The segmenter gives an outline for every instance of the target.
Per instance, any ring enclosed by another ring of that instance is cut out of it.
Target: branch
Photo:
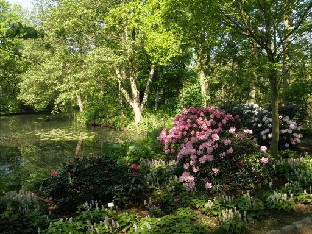
[[[303,13],[300,17],[296,24],[293,28],[293,29],[289,31],[281,41],[282,45],[283,43],[283,42],[289,38],[295,31],[299,29],[299,27],[303,24],[307,17],[312,7],[312,3],[311,0],[309,4]]]
[[[148,81],[147,81],[145,90],[143,99],[141,105],[141,110],[143,113],[143,111],[145,104],[147,101],[150,91],[150,89],[153,77],[154,77],[154,67],[152,64],[150,71]]]
[[[117,68],[115,68],[115,72],[117,76],[120,89],[121,92],[128,103],[132,106],[133,106],[133,101],[132,101],[130,96],[127,91],[123,88],[122,84],[122,80],[126,79],[125,78],[122,74],[126,74],[123,72],[121,73],[119,69]]]

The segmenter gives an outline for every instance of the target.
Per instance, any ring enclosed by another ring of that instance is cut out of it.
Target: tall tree
[[[208,105],[211,94],[210,93],[210,86],[212,82],[213,74],[214,70],[216,67],[214,59],[216,52],[216,48],[221,37],[224,32],[218,11],[216,1],[207,0],[209,1],[195,0],[190,1],[188,0],[167,0],[167,14],[166,19],[168,24],[173,28],[174,28],[177,35],[182,40],[183,46],[192,50],[194,55],[193,57],[198,75],[204,107]]]
[[[11,5],[5,1],[0,0],[0,16],[1,20],[0,25],[0,97],[0,112],[5,113],[16,112],[20,111],[20,102],[16,99],[19,92],[19,84],[20,80],[19,75],[23,73],[28,63],[28,59],[22,56],[22,52],[25,46],[25,42],[27,39],[39,37],[37,32],[33,27],[26,26],[25,13],[18,5]]]
[[[289,9],[289,5],[280,0],[252,0],[250,1],[236,0],[234,1],[228,1],[220,7],[224,16],[224,21],[227,25],[246,37],[254,40],[261,51],[265,54],[267,61],[267,77],[270,83],[271,95],[272,119],[273,119],[272,128],[273,135],[270,149],[271,153],[274,157],[278,157],[279,125],[279,117],[278,113],[279,99],[279,74],[278,69],[280,66],[280,62],[284,55],[285,49],[289,46],[290,38],[300,36],[298,33],[304,24],[304,22],[308,20],[308,15],[311,14],[312,2],[310,1],[300,1],[302,0],[293,1],[293,6],[290,13]],[[286,14],[291,16],[292,21],[290,30],[284,26],[284,18]]]
[[[108,26],[105,32],[107,36],[111,39],[105,46],[109,49],[112,57],[116,58],[112,62],[116,74],[120,89],[127,103],[133,108],[135,124],[139,124],[143,112],[149,95],[152,82],[155,72],[155,66],[167,64],[171,59],[180,53],[180,41],[176,39],[171,31],[166,27],[162,16],[164,11],[165,1],[143,1],[135,0],[122,3],[117,7],[110,11],[106,20]],[[138,81],[145,77],[144,81],[140,86]]]
[[[139,124],[148,98],[156,66],[168,63],[174,56],[180,53],[179,41],[175,39],[163,23],[161,15],[162,9],[162,2],[156,1],[141,1],[137,0],[129,1],[99,1],[84,0],[80,1],[70,0],[60,0],[56,1],[47,1],[46,15],[42,20],[46,34],[46,42],[51,45],[56,52],[50,53],[58,56],[58,61],[62,62],[62,78],[57,79],[58,99],[62,97],[77,97],[81,110],[90,86],[90,76],[84,68],[88,64],[90,69],[101,66],[112,73],[109,76],[115,79],[125,100],[133,110],[135,123]],[[95,80],[101,83],[106,79],[105,74],[96,74]],[[51,73],[47,73],[45,77],[49,77]]]

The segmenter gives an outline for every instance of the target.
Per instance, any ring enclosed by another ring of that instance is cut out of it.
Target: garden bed
[[[284,135],[283,147],[288,147],[287,137],[294,143],[302,142],[297,150],[282,150],[278,158],[272,158],[268,151],[267,141],[262,140],[260,145],[255,140],[255,132],[243,126],[238,118],[214,108],[185,110],[181,115],[175,118],[176,126],[168,131],[162,130],[158,135],[158,140],[149,136],[137,144],[130,145],[126,151],[115,148],[113,154],[105,153],[78,157],[54,171],[41,171],[32,175],[33,181],[26,189],[8,192],[0,198],[0,233],[153,233],[244,233],[259,234],[279,229],[312,214],[312,160],[310,139],[300,141],[301,136],[299,132],[291,131],[293,135]],[[297,126],[286,117],[284,122],[289,124],[294,131]],[[260,136],[270,136],[270,132],[257,129]],[[268,116],[263,118],[269,126]]]

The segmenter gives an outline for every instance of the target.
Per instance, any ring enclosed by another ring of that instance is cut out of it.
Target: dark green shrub
[[[287,105],[280,105],[279,108],[279,114],[283,116],[289,116],[290,119],[294,120],[299,123],[304,123],[305,120],[308,115],[308,111],[307,106],[300,106],[295,104],[289,103],[285,104]]]
[[[96,200],[101,204],[105,204],[114,200],[117,205],[123,206],[127,203],[128,204],[144,201],[147,192],[147,188],[144,175],[136,165],[121,165],[117,163],[115,159],[106,156],[100,157],[95,157],[83,157],[74,159],[72,163],[66,165],[57,173],[51,174],[51,177],[42,182],[42,191],[46,196],[51,197],[53,202],[59,206],[59,208],[65,211],[71,211],[75,210],[77,206],[87,201]]]

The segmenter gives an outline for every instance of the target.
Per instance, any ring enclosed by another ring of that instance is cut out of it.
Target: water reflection
[[[115,143],[120,144],[128,143],[134,139],[134,135],[129,134],[119,131],[115,131],[107,129],[96,129],[98,128],[89,129],[83,125],[75,122],[68,118],[60,120],[51,118],[46,115],[21,115],[17,116],[0,117],[0,174],[10,174],[26,167],[28,172],[35,171],[41,169],[53,169],[75,157],[80,155],[99,154],[104,146],[108,143],[114,144]]]
[[[11,174],[14,171],[16,171],[23,167],[23,163],[20,152],[18,148],[19,147],[6,147],[0,146],[0,174],[7,175]]]

